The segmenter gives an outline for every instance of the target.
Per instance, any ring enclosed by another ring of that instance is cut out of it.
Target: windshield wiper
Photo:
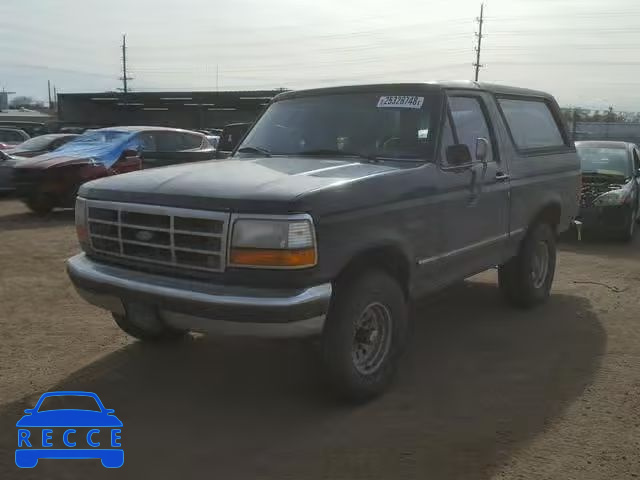
[[[352,152],[335,149],[316,149],[314,150],[310,150],[298,152],[292,155],[311,156],[332,155],[336,156],[355,157],[368,160],[373,161],[380,159],[376,155],[372,154],[368,154],[356,152]]]
[[[242,153],[257,153],[261,154],[266,157],[271,157],[271,153],[269,150],[259,147],[250,146],[246,146],[238,149],[237,152]]]

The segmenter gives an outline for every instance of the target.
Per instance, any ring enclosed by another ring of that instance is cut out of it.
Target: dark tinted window
[[[475,97],[449,97],[449,104],[451,113],[459,143],[467,144],[473,160],[477,160],[475,155],[476,151],[477,140],[481,138],[485,139],[489,145],[488,153],[486,158],[488,162],[493,160],[492,147],[489,128],[479,98]]]
[[[555,147],[560,147],[566,144],[556,121],[547,103],[541,100],[525,100],[500,98],[499,103],[517,148],[525,150],[529,149]]]
[[[18,132],[9,130],[0,130],[0,141],[17,143],[18,142],[23,142],[26,138]]]
[[[218,149],[221,151],[229,151],[233,150],[238,143],[242,138],[248,129],[250,125],[248,124],[237,124],[235,125],[231,125],[224,128],[218,143]]]
[[[199,149],[202,145],[202,137],[194,134],[186,133],[182,134],[182,149],[186,150]]]
[[[638,150],[634,148],[633,151],[634,168],[637,172],[640,168],[640,158],[638,154]]]
[[[175,152],[180,151],[184,149],[183,142],[183,135],[178,132],[165,131],[163,132],[157,132],[154,134],[156,139],[156,145],[157,151],[162,152]]]
[[[155,133],[145,132],[137,136],[131,143],[130,148],[136,149],[135,147],[139,145],[143,152],[157,152],[156,137]]]

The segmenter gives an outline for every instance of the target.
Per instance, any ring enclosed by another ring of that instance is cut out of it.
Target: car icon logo
[[[141,230],[135,233],[135,238],[140,241],[144,242],[148,242],[153,239],[154,235],[154,233],[150,231],[145,230]]]
[[[100,459],[103,466],[107,468],[120,468],[124,462],[124,452],[120,443],[122,423],[114,414],[114,410],[105,408],[98,396],[91,392],[73,391],[47,392],[41,396],[33,409],[25,409],[25,415],[17,422],[18,432],[18,447],[15,451],[15,463],[20,468],[34,468],[40,459]],[[84,408],[67,408],[70,404],[80,405]],[[62,408],[51,408],[57,405]]]

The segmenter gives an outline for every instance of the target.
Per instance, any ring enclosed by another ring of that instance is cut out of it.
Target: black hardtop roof
[[[517,87],[501,85],[490,83],[467,81],[440,81],[436,82],[412,83],[395,83],[360,85],[318,88],[314,89],[308,89],[285,92],[275,97],[275,100],[282,100],[292,98],[307,96],[325,95],[349,93],[379,93],[382,91],[392,92],[394,90],[403,90],[401,91],[414,90],[417,94],[421,91],[428,91],[435,92],[454,89],[457,90],[468,90],[483,91],[498,95],[503,95],[507,96],[512,95],[516,96],[539,97],[549,99],[553,99],[552,95],[541,91]]]

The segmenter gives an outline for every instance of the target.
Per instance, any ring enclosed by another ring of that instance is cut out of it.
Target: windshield
[[[618,175],[626,177],[631,176],[631,162],[627,150],[622,148],[577,147],[577,150],[581,160],[581,167],[583,172],[589,172],[601,174]]]
[[[113,143],[118,142],[127,138],[132,134],[129,132],[113,130],[101,130],[99,131],[95,131],[83,134],[65,145],[68,146],[75,146],[83,144],[88,144],[95,145]]]
[[[427,96],[423,93],[412,95],[398,96],[370,93],[353,93],[295,98],[279,101],[271,105],[249,133],[238,150],[254,154],[293,155],[300,154],[352,155],[416,159],[431,159],[433,155],[435,136],[434,128],[436,107],[433,95]]]
[[[41,150],[47,148],[52,141],[57,137],[54,136],[45,135],[37,137],[28,140],[20,144],[18,148],[25,151],[36,151]]]

